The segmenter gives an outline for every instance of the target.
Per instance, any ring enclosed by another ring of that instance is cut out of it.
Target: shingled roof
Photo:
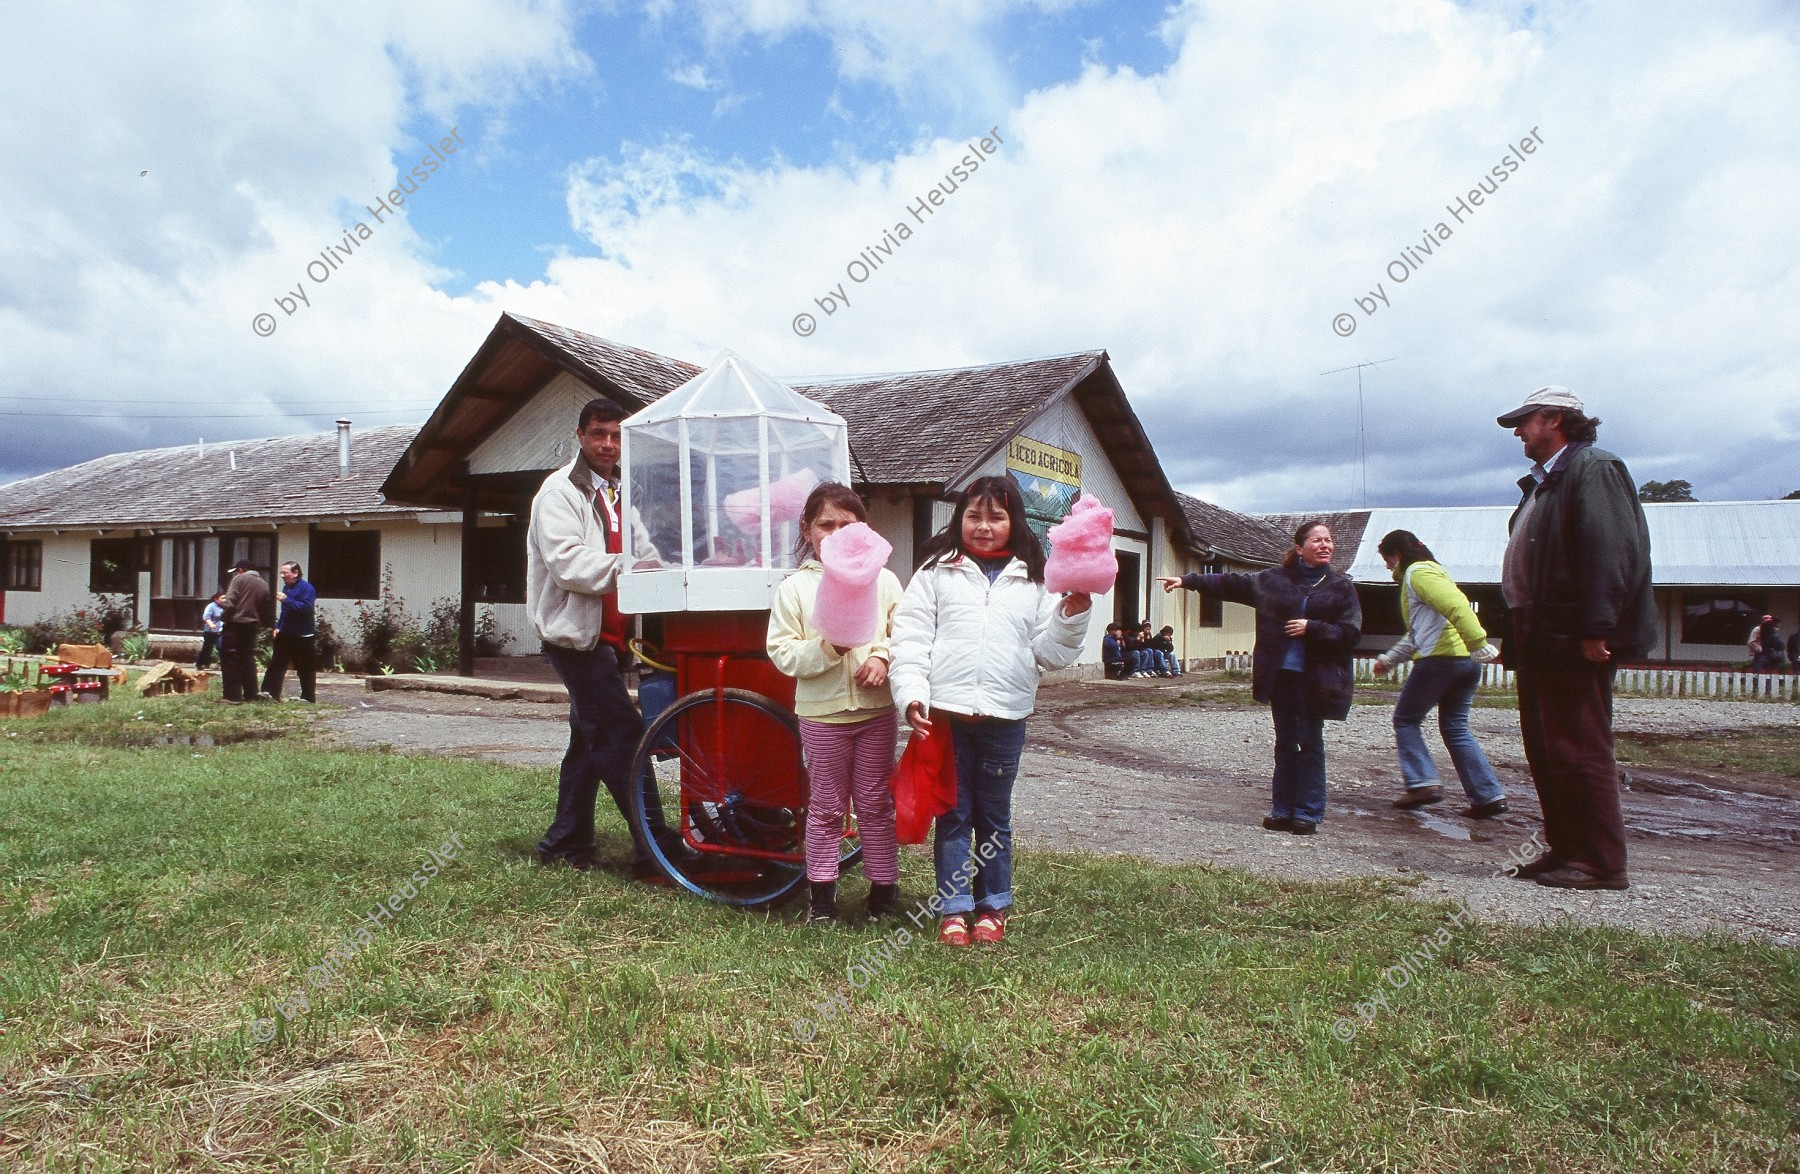
[[[1203,547],[1202,553],[1216,554],[1251,563],[1273,564],[1280,561],[1291,544],[1290,533],[1261,518],[1235,512],[1177,491],[1177,497],[1196,542]]]
[[[862,485],[940,492],[966,477],[1024,424],[1068,394],[1084,414],[1140,512],[1167,517],[1180,538],[1186,523],[1142,427],[1101,350],[972,367],[790,382],[801,393],[831,408],[847,420],[855,481]],[[390,500],[459,510],[472,499],[478,508],[512,512],[535,491],[542,473],[493,473],[464,479],[459,468],[470,452],[560,374],[569,373],[630,410],[647,405],[702,371],[695,365],[529,318],[504,313],[381,487]]]
[[[828,407],[846,419],[859,480],[874,484],[946,484],[977,463],[1058,395],[1097,369],[1106,356],[1101,350],[1046,358],[997,363],[984,366],[794,383],[795,391]]]
[[[203,453],[194,445],[113,454],[0,487],[0,531],[51,528],[123,528],[416,513],[418,508],[390,504],[381,497],[380,484],[417,430],[413,424],[363,430],[353,435],[349,476],[340,478],[336,432],[207,445]]]

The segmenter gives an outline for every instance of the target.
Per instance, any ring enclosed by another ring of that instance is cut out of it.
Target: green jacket
[[[1504,646],[1507,666],[1545,670],[1590,667],[1580,653],[1580,639],[1604,638],[1616,661],[1643,656],[1654,648],[1657,634],[1648,526],[1631,475],[1621,459],[1611,453],[1581,442],[1571,447],[1541,484],[1528,476],[1518,482],[1526,500],[1536,493],[1537,501],[1527,521],[1532,607],[1522,616],[1517,616]],[[1517,509],[1508,525],[1510,533],[1519,518]]]
[[[1401,585],[1400,608],[1406,631],[1402,638],[1378,658],[1391,666],[1397,666],[1416,657],[1465,657],[1486,643],[1487,637],[1467,598],[1441,565],[1434,561],[1416,561],[1395,574]]]

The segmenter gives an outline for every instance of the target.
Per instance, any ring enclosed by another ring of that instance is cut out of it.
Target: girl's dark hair
[[[853,489],[840,483],[826,481],[819,484],[812,490],[805,501],[799,529],[800,533],[794,556],[797,562],[816,554],[808,537],[808,532],[825,506],[832,505],[854,515],[857,521],[868,523],[868,514],[865,502]]]
[[[1385,535],[1378,544],[1378,552],[1382,557],[1399,556],[1399,569],[1403,570],[1415,562],[1428,561],[1437,561],[1428,547],[1412,532],[1405,530],[1394,530]]]
[[[1007,513],[1010,521],[1009,545],[1013,555],[1024,562],[1030,580],[1043,583],[1045,556],[1039,540],[1028,524],[1023,496],[1018,484],[1009,476],[984,476],[971,483],[958,497],[953,515],[948,525],[925,544],[920,553],[920,569],[931,568],[948,559],[965,555],[961,540],[964,515],[971,502],[984,501],[997,505]]]
[[[1281,563],[1283,567],[1291,568],[1299,563],[1299,555],[1298,550],[1312,530],[1319,527],[1326,527],[1329,531],[1329,525],[1321,519],[1314,519],[1303,522],[1294,532],[1293,539],[1293,546],[1288,550]]]

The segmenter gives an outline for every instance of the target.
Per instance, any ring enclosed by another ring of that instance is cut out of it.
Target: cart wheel
[[[675,701],[649,724],[633,760],[633,776],[642,782],[632,793],[632,825],[662,872],[674,884],[698,896],[745,908],[768,907],[792,896],[805,882],[804,826],[807,790],[796,717],[758,692],[729,688],[692,693]],[[847,836],[840,847],[840,868],[855,864],[861,849],[853,836]]]

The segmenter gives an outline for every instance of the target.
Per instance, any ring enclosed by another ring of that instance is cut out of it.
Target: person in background
[[[854,805],[865,875],[871,883],[865,909],[870,920],[896,913],[899,871],[893,794],[888,784],[895,762],[897,716],[888,686],[888,641],[903,589],[894,573],[884,567],[877,577],[877,618],[873,640],[855,649],[828,643],[813,620],[824,571],[818,551],[826,538],[845,526],[868,520],[863,500],[846,485],[826,481],[811,490],[800,519],[800,568],[781,582],[772,605],[766,651],[777,670],[796,680],[795,705],[809,786],[804,842],[809,893],[808,924],[829,925],[837,920],[836,894],[845,817]]]
[[[1141,628],[1136,626],[1128,626],[1123,629],[1129,678],[1138,678],[1151,675],[1152,651],[1145,646]]]
[[[1782,668],[1784,657],[1784,640],[1774,615],[1764,615],[1752,633],[1748,643],[1748,650],[1752,656],[1751,668],[1753,672],[1778,671]]]
[[[226,593],[221,592],[214,595],[204,610],[202,618],[203,632],[203,642],[195,663],[196,669],[207,669],[214,661],[224,625],[224,613],[221,605]]]
[[[1107,626],[1102,646],[1104,672],[1108,679],[1124,679],[1131,674],[1121,625],[1114,623]]]
[[[1013,900],[1011,798],[1042,671],[1069,667],[1079,657],[1093,609],[1088,594],[1050,595],[1044,584],[1045,553],[1028,524],[1022,492],[1010,476],[984,476],[962,491],[949,524],[922,547],[922,564],[912,578],[894,621],[891,687],[912,729],[928,732],[938,721],[949,724],[957,773],[957,806],[937,818],[933,842],[937,892],[943,895],[939,942],[956,947],[1002,941]]]
[[[1499,659],[1467,598],[1426,546],[1411,531],[1395,530],[1382,537],[1377,550],[1400,586],[1400,607],[1406,634],[1374,662],[1373,673],[1379,677],[1410,661],[1414,666],[1401,691],[1392,718],[1405,793],[1394,805],[1406,810],[1442,801],[1442,786],[1419,727],[1432,708],[1438,708],[1440,733],[1471,806],[1463,813],[1473,819],[1490,819],[1507,811],[1507,803],[1493,768],[1469,729],[1469,716],[1481,677],[1481,664]]]
[[[240,559],[234,564],[232,576],[220,604],[223,614],[223,628],[219,642],[220,664],[224,702],[230,705],[258,699],[255,653],[258,638],[263,627],[267,626],[265,617],[271,600],[270,587],[248,559]]]
[[[1795,633],[1788,638],[1786,649],[1790,669],[1800,672],[1800,627],[1797,627]]]
[[[316,702],[316,637],[315,614],[316,589],[304,579],[300,563],[289,561],[281,564],[279,572],[284,587],[274,594],[279,606],[271,657],[263,678],[262,693],[271,701],[281,701],[288,665],[293,664],[299,684],[301,700],[309,704]]]
[[[1311,836],[1325,817],[1327,785],[1323,721],[1347,719],[1353,695],[1352,655],[1361,637],[1362,612],[1352,580],[1329,566],[1335,546],[1329,526],[1317,520],[1303,523],[1294,533],[1294,544],[1281,565],[1252,575],[1233,573],[1158,577],[1166,592],[1182,587],[1255,608],[1257,632],[1253,655],[1253,698],[1271,706],[1276,738],[1271,811],[1261,824],[1265,829]]]
[[[1600,421],[1585,415],[1583,401],[1568,387],[1549,385],[1530,392],[1521,406],[1495,419],[1520,439],[1532,470],[1518,482],[1523,496],[1511,519],[1502,564],[1502,589],[1509,612],[1503,659],[1515,672],[1526,755],[1543,810],[1547,850],[1513,874],[1551,888],[1623,890],[1628,887],[1626,848],[1612,721],[1613,684],[1618,660],[1641,656],[1656,645],[1657,629],[1649,529],[1633,480],[1621,458],[1595,446]]]
[[[1164,667],[1170,676],[1182,676],[1183,672],[1180,660],[1176,655],[1173,627],[1165,625],[1155,638],[1155,646],[1162,658]]]

